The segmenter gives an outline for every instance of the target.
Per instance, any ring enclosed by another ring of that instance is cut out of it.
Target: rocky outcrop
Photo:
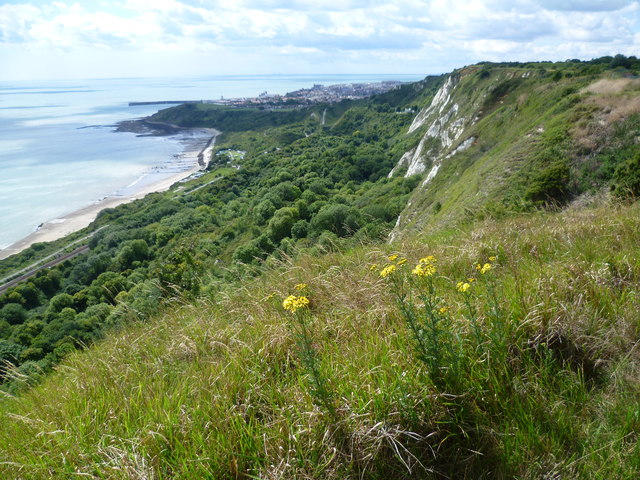
[[[437,92],[429,106],[418,113],[410,127],[408,133],[411,133],[421,127],[434,112],[441,113],[444,108],[449,102],[451,98],[451,93],[455,85],[453,78],[453,76],[449,76],[443,86]]]
[[[452,96],[459,80],[457,76],[451,75],[437,92],[431,103],[417,114],[407,133],[411,133],[428,124],[426,132],[416,147],[406,152],[389,174],[390,178],[402,169],[406,168],[405,177],[421,173],[431,166],[431,171],[427,177],[429,181],[437,172],[440,164],[444,158],[448,158],[460,150],[461,146],[447,155],[447,151],[451,148],[463,133],[469,119],[459,115],[460,108],[457,102],[452,104]]]
[[[445,161],[455,161],[455,156],[472,146],[478,137],[468,133],[465,139],[465,131],[477,122],[482,113],[477,104],[470,108],[464,97],[456,93],[460,80],[460,76],[455,74],[449,76],[433,98],[430,104],[419,112],[414,119],[407,133],[409,134],[421,129],[425,132],[415,147],[404,153],[390,173],[389,177],[396,175],[401,171],[405,171],[405,177],[427,172],[418,189],[425,189],[434,180]],[[398,236],[404,224],[411,222],[413,217],[418,214],[409,204],[402,215],[398,217],[396,225],[389,236],[389,242],[393,242]]]

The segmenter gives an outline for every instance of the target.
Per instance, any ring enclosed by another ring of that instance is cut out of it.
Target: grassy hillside
[[[475,65],[360,101],[270,113],[195,104],[162,111],[152,120],[224,130],[207,172],[200,178],[105,212],[87,229],[53,245],[38,245],[0,264],[6,275],[92,231],[87,252],[0,294],[0,414],[0,477],[33,479],[83,477],[115,479],[276,478],[637,478],[639,413],[640,207],[634,202],[640,193],[638,59],[614,57],[585,62]]]
[[[400,174],[408,168],[415,173],[417,164],[428,176],[412,196],[410,204],[402,214],[398,233],[420,230],[429,226],[449,226],[456,223],[549,207],[562,207],[577,199],[583,200],[597,191],[610,190],[619,195],[638,195],[638,178],[623,172],[636,170],[638,149],[637,132],[640,127],[640,81],[627,73],[610,70],[598,71],[584,65],[520,64],[516,66],[477,65],[456,71],[447,76],[446,100],[434,108],[425,107],[417,118],[421,121],[413,134],[421,133],[420,147],[409,152],[415,166],[413,171],[405,157],[393,173]]]
[[[209,478],[638,478],[640,450],[637,440],[640,406],[638,341],[640,298],[640,208],[633,205],[527,216],[419,238],[390,249],[357,248],[344,252],[271,262],[255,280],[221,285],[210,295],[194,302],[177,298],[159,314],[116,335],[88,351],[70,356],[53,376],[17,398],[2,398],[3,427],[0,432],[0,473],[6,478]],[[411,273],[420,258],[434,255],[435,274],[421,277]],[[281,304],[290,294],[308,297],[310,305],[291,314]],[[393,264],[397,269],[382,279],[380,271]]]

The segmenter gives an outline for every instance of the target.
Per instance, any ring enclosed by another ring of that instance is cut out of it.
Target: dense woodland
[[[169,298],[206,295],[214,297],[221,283],[256,274],[263,262],[302,252],[319,254],[348,246],[385,240],[422,176],[404,178],[401,171],[391,179],[387,175],[401,156],[418,142],[420,132],[406,136],[414,111],[427,105],[445,76],[435,76],[365,100],[291,110],[262,111],[202,105],[184,105],[159,112],[151,120],[180,124],[186,127],[214,127],[224,132],[205,176],[190,183],[102,213],[87,231],[105,227],[89,240],[90,252],[40,273],[0,295],[0,359],[18,367],[18,372],[37,377],[74,350],[102,338],[107,330],[147,316]],[[623,198],[640,194],[640,154],[631,140],[640,127],[640,118],[636,113],[619,126],[611,140],[599,147],[587,163],[571,165],[569,152],[575,147],[568,139],[566,126],[560,125],[546,135],[539,154],[500,200],[500,213],[555,207],[588,190],[610,189]],[[604,72],[635,76],[640,70],[640,62],[634,57],[615,56],[583,62],[524,64],[480,64],[475,74],[479,83],[504,68],[536,68],[542,84],[557,85],[568,79],[593,79]],[[2,263],[0,272],[6,274],[37,259],[52,247],[36,245]],[[506,80],[493,87],[486,101],[487,112],[496,107],[509,93],[522,87],[518,82]],[[4,382],[4,389],[15,390],[17,384]],[[568,86],[563,96],[576,94]],[[323,111],[327,112],[324,126],[320,121]]]

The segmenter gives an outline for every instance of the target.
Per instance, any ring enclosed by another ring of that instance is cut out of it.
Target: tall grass
[[[417,238],[390,249],[366,247],[316,257],[304,256],[271,264],[255,279],[209,289],[210,295],[191,302],[177,302],[146,322],[133,325],[84,352],[74,354],[40,384],[18,396],[0,399],[0,477],[9,479],[94,478],[106,479],[295,478],[637,478],[640,468],[640,406],[638,333],[640,329],[640,207],[634,205],[550,214],[538,214]],[[292,315],[281,304],[300,282],[307,284],[308,308]],[[427,254],[437,258],[435,274],[423,277],[410,273]],[[378,273],[385,264],[397,266],[385,279]],[[482,274],[475,267],[489,262],[494,267]],[[458,282],[471,283],[467,291],[459,291]]]

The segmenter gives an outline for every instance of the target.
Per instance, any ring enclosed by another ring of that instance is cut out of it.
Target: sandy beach
[[[142,198],[150,193],[166,191],[175,183],[186,178],[199,171],[206,169],[214,147],[215,139],[220,132],[214,129],[206,129],[202,128],[185,131],[183,141],[185,145],[184,151],[173,158],[158,164],[144,174],[133,183],[107,196],[84,208],[45,222],[33,233],[4,249],[0,250],[0,260],[20,252],[35,243],[53,241],[86,227],[95,220],[100,211]]]

